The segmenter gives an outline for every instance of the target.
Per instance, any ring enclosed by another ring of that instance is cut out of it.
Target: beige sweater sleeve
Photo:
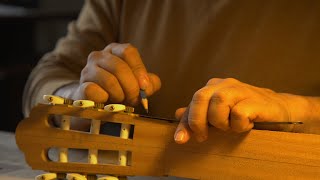
[[[42,101],[42,96],[45,94],[53,94],[58,88],[70,83],[74,83],[79,81],[81,71],[86,63],[88,54],[92,51],[102,49],[108,44],[117,40],[117,35],[119,24],[119,17],[121,5],[121,1],[117,0],[103,1],[105,0],[86,0],[84,5],[78,18],[75,22],[71,22],[68,27],[68,31],[67,35],[59,40],[54,50],[44,56],[30,74],[24,90],[23,99],[23,112],[25,116],[28,116],[30,111],[33,106]]]

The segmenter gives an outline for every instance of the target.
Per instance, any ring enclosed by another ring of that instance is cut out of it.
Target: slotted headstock
[[[16,133],[16,138],[18,146],[25,154],[26,160],[33,169],[39,169],[52,172],[73,172],[91,174],[95,174],[132,175],[146,175],[161,176],[165,174],[163,164],[158,157],[165,152],[165,147],[173,138],[167,139],[162,138],[173,135],[175,124],[170,123],[141,118],[134,114],[130,113],[112,113],[100,109],[75,107],[76,106],[39,104],[31,112],[30,117],[22,121],[17,128]],[[130,152],[131,156],[131,165],[109,164],[99,164],[60,162],[53,162],[48,157],[48,150],[51,148],[93,149],[100,150],[123,151]],[[132,139],[126,139],[119,137],[72,130],[65,130],[53,126],[49,123],[51,115],[60,115],[81,118],[89,121],[96,120],[100,120],[103,125],[104,122],[124,124],[130,125],[134,127],[134,133]],[[146,167],[153,167],[154,171],[146,170]]]

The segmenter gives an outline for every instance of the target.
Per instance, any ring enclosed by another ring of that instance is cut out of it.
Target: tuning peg
[[[109,112],[122,112],[126,110],[126,106],[121,104],[109,104],[105,106],[104,109],[105,110]]]
[[[81,107],[86,108],[95,107],[95,102],[90,100],[77,100],[73,102],[73,105],[77,107]]]
[[[94,101],[88,100],[77,100],[73,102],[73,105],[77,107],[90,108],[102,109],[104,108],[104,104],[102,103],[95,103]]]
[[[132,113],[134,112],[134,108],[132,107],[126,106],[122,104],[109,104],[105,106],[104,109],[105,111],[110,112],[123,112]]]
[[[43,98],[43,100],[50,104],[54,105],[57,104],[61,104],[70,105],[74,102],[73,101],[72,99],[66,99],[59,96],[49,95],[44,95]]]
[[[64,104],[65,99],[61,97],[52,95],[44,95],[43,98],[43,100],[47,102],[47,103],[54,104]]]
[[[112,176],[103,176],[105,177],[101,177],[96,180],[119,180],[119,178]]]
[[[66,179],[69,180],[87,180],[87,178],[83,175],[75,173],[69,173],[68,175],[67,173]]]
[[[35,177],[35,180],[56,180],[57,178],[57,174],[55,173],[48,173],[40,175],[39,175]]]

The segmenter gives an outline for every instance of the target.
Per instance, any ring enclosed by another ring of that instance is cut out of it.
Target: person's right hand
[[[144,89],[148,97],[159,90],[161,86],[161,82],[158,76],[152,73],[148,73],[137,49],[129,44],[122,44],[112,43],[101,51],[94,51],[89,54],[86,66],[83,69],[81,73],[80,85],[73,96],[74,99],[86,99],[101,103],[109,102],[107,103],[122,103],[130,105],[137,105],[139,101],[139,90]]]

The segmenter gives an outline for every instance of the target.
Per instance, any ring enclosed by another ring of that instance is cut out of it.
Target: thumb
[[[78,96],[74,99],[84,99],[91,100],[98,103],[104,103],[108,100],[109,96],[109,94],[101,87],[97,84],[92,82],[84,82],[86,83],[82,83],[76,92],[74,96]]]
[[[180,119],[180,122],[176,130],[174,137],[175,142],[179,144],[183,144],[187,142],[190,139],[191,135],[191,130],[188,124],[188,115],[189,109],[187,108],[178,108],[175,114],[178,119]]]

